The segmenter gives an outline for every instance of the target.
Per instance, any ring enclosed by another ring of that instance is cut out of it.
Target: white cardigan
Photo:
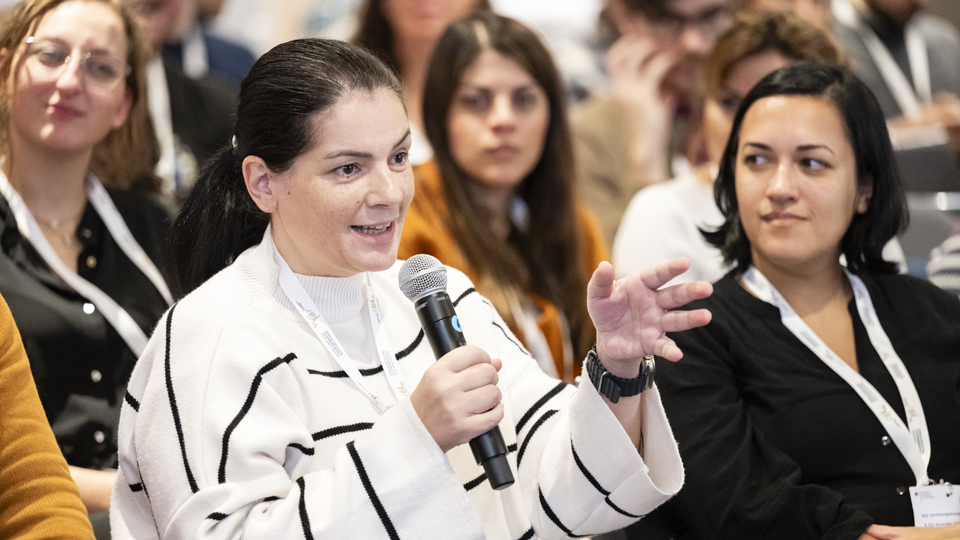
[[[384,414],[341,371],[280,289],[269,228],[262,242],[169,310],[157,327],[130,380],[119,429],[120,469],[113,493],[111,516],[113,538],[189,538],[506,539],[556,538],[595,534],[624,527],[677,493],[682,484],[684,470],[656,388],[643,394],[643,460],[595,388],[586,383],[576,389],[545,376],[492,308],[461,272],[449,269],[449,286],[467,341],[504,360],[499,385],[504,395],[505,415],[500,425],[518,482],[503,491],[492,490],[466,444],[444,454],[429,435],[407,398],[397,404],[373,347],[360,276],[349,278],[300,278],[374,391],[393,406]],[[372,276],[388,335],[407,381],[415,383],[435,360],[410,303],[397,286],[398,265]]]

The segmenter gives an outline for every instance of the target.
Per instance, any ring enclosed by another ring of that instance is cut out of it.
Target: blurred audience
[[[733,27],[721,37],[705,63],[704,74],[705,103],[700,123],[707,161],[671,180],[645,188],[634,196],[622,218],[613,247],[613,261],[618,277],[635,273],[653,264],[684,256],[691,260],[690,270],[675,279],[677,283],[702,280],[714,282],[727,272],[720,250],[708,244],[700,232],[701,228],[713,229],[723,223],[723,216],[714,199],[713,185],[736,111],[743,98],[758,81],[770,73],[794,61],[809,60],[837,63],[842,61],[842,54],[826,34],[797,16],[784,12],[746,12],[738,15]]]
[[[790,12],[809,22],[828,34],[832,27],[832,19],[831,0],[735,0],[735,5],[738,10],[777,11]]]
[[[23,0],[5,22],[0,36],[0,80],[5,81],[0,96],[0,248],[0,288],[19,327],[46,415],[80,489],[80,495],[96,524],[108,507],[116,463],[116,428],[129,374],[150,332],[171,299],[155,263],[169,223],[169,213],[151,197],[160,185],[152,170],[157,154],[146,106],[144,66],[147,56],[128,13],[117,0]]]
[[[419,165],[431,160],[432,154],[430,143],[424,138],[423,113],[423,94],[431,57],[438,40],[451,22],[476,10],[490,11],[489,0],[451,0],[440,2],[425,2],[421,0],[366,0],[361,8],[358,29],[352,41],[370,50],[396,72],[403,85],[413,141],[409,157],[412,165]]]
[[[424,125],[435,155],[433,161],[416,169],[416,190],[402,233],[399,257],[404,259],[418,253],[429,253],[449,265],[464,271],[495,307],[547,372],[570,382],[580,372],[579,364],[595,341],[595,332],[585,310],[586,283],[599,262],[609,257],[593,216],[574,202],[570,139],[566,117],[566,95],[549,53],[534,33],[516,21],[486,12],[455,21],[445,32],[432,59],[424,91]]]
[[[927,275],[931,282],[943,289],[955,295],[960,296],[960,223],[955,233],[949,237],[939,246],[933,250],[930,261],[926,269]]]
[[[256,60],[252,52],[244,46],[214,35],[207,28],[207,24],[219,13],[224,0],[180,0],[183,5],[177,32],[165,40],[162,53],[167,60],[180,63],[185,74],[194,79],[201,79],[209,75],[229,84],[235,93],[239,93],[240,84]]]
[[[232,112],[236,96],[236,89],[213,77],[191,78],[184,73],[182,64],[174,58],[160,54],[164,42],[178,40],[186,0],[122,0],[137,17],[148,45],[155,53],[147,68],[147,95],[150,113],[160,147],[160,158],[155,171],[163,181],[163,193],[182,199],[193,185],[204,162],[230,141],[232,134]]]
[[[714,316],[706,327],[670,335],[685,353],[682,362],[658,364],[657,381],[680,448],[686,475],[684,488],[668,505],[681,519],[673,538],[901,538],[958,538],[960,526],[914,529],[911,486],[960,481],[960,402],[955,398],[960,379],[960,300],[925,281],[903,275],[881,255],[885,244],[906,226],[906,205],[881,109],[869,89],[845,68],[798,62],[763,78],[745,97],[734,118],[730,140],[719,166],[717,197],[724,214],[724,225],[707,236],[734,269],[715,284],[713,296],[689,307],[708,308]],[[847,269],[837,261],[845,254]]]
[[[732,10],[727,0],[609,0],[605,15],[618,36],[606,55],[610,84],[609,91],[590,98],[572,113],[579,199],[598,216],[606,243],[611,245],[621,217],[631,197],[641,188],[666,180],[678,172],[671,162],[688,151],[691,120],[698,116],[697,108],[700,102],[698,86],[703,60],[732,19]]]
[[[0,401],[4,409],[0,417],[0,537],[9,539],[32,540],[60,538],[77,539],[93,539],[93,533],[75,484],[45,417],[22,342],[6,302],[0,296]]]
[[[955,150],[960,151],[960,34],[950,23],[923,10],[925,1],[911,0],[838,0],[835,7],[837,22],[834,32],[851,59],[856,73],[875,94],[887,119],[894,122],[890,125],[898,130],[919,126],[944,126],[949,129]]]

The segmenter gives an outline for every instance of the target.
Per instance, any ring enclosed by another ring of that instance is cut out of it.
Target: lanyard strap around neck
[[[880,40],[873,29],[852,8],[848,10],[843,10],[839,13],[841,21],[855,30],[860,37],[877,67],[880,74],[904,115],[911,118],[917,118],[920,113],[921,104],[932,102],[932,91],[929,60],[925,42],[923,37],[916,27],[916,23],[912,21],[904,27],[904,37],[913,83],[913,87],[887,48]]]
[[[112,237],[127,256],[144,274],[160,293],[169,306],[173,303],[172,296],[159,270],[142,248],[136,241],[106,190],[95,176],[90,175],[87,180],[87,196],[92,205],[105,224]]]
[[[875,388],[855,370],[840,358],[813,332],[767,279],[755,267],[751,266],[742,276],[744,285],[757,297],[779,308],[783,324],[856,392],[876,416],[903,455],[914,473],[917,485],[927,485],[929,481],[927,474],[931,453],[929,434],[922,406],[913,381],[878,320],[874,306],[865,285],[860,278],[845,270],[853,290],[858,312],[872,344],[897,386],[909,424],[905,426],[895,411]]]
[[[4,174],[0,171],[0,192],[8,202],[21,235],[28,240],[49,267],[75,291],[94,304],[104,317],[118,333],[133,353],[139,357],[147,343],[147,336],[129,314],[102,290],[66,266],[49,243],[30,210]],[[105,189],[93,175],[89,175],[86,180],[87,197],[122,250],[156,287],[168,304],[172,303],[170,293],[159,271],[133,237]]]
[[[348,354],[327,323],[299,280],[274,245],[273,250],[274,259],[280,268],[279,277],[279,284],[297,311],[312,330],[328,352],[358,388],[371,399],[381,412],[385,412],[388,408],[381,399],[369,386]],[[411,392],[407,385],[399,368],[398,362],[386,335],[386,330],[383,324],[379,304],[374,292],[372,280],[367,272],[365,287],[366,291],[367,309],[383,369],[398,400],[409,396]]]

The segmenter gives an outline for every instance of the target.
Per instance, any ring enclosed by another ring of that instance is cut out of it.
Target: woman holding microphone
[[[636,385],[645,355],[658,354],[675,361],[682,354],[664,334],[707,323],[708,312],[669,313],[665,310],[710,294],[710,285],[698,283],[657,291],[658,287],[687,267],[681,259],[614,282],[612,266],[600,265],[588,290],[588,305],[598,332],[597,349],[587,362],[596,375],[577,389],[546,376],[464,275],[449,268],[449,290],[468,344],[435,361],[422,335],[413,306],[399,291],[396,254],[405,215],[413,194],[413,176],[406,160],[410,134],[400,86],[388,68],[362,49],[339,42],[313,39],[283,43],[260,58],[241,88],[234,145],[223,150],[189,199],[173,234],[179,290],[191,291],[166,314],[135,371],[121,421],[121,472],[114,490],[113,531],[118,537],[153,538],[307,537],[342,538],[555,538],[613,530],[639,518],[679,489],[683,471],[655,389]],[[496,426],[502,431],[516,484],[494,491],[464,443]]]

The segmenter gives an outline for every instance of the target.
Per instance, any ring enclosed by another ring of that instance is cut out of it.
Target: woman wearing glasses
[[[168,212],[143,193],[157,184],[151,171],[157,152],[143,97],[142,52],[131,20],[116,0],[26,0],[18,5],[0,33],[0,170],[0,292],[7,299],[22,336],[45,411],[81,491],[81,496],[91,513],[108,509],[113,473],[101,472],[116,467],[116,428],[127,379],[151,329],[166,308],[169,295],[154,262],[168,223]]]

